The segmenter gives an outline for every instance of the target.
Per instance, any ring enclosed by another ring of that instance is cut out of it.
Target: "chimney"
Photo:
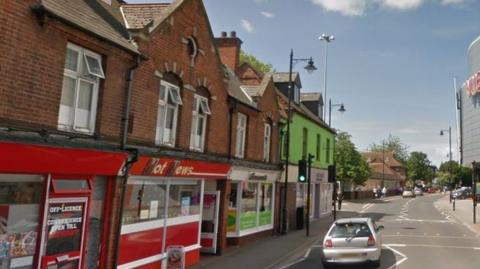
[[[235,72],[239,66],[239,58],[242,41],[237,37],[235,31],[231,31],[229,36],[227,36],[227,32],[222,32],[221,37],[215,38],[215,41],[220,54],[220,56],[222,63]]]

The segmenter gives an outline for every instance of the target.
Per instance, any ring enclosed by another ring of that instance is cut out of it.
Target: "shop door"
[[[82,263],[82,252],[84,241],[88,197],[69,197],[67,198],[52,198],[48,200],[47,210],[44,234],[44,248],[42,260],[42,269],[79,269]]]
[[[201,252],[207,253],[211,253],[215,254],[217,250],[218,221],[219,210],[220,200],[220,190],[215,192],[205,192],[203,200],[202,223],[201,232]]]

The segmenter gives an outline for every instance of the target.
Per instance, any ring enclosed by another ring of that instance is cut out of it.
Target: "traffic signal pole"
[[[312,154],[308,154],[308,158],[307,177],[307,200],[306,219],[306,234],[307,238],[309,236],[310,216],[310,206],[311,200],[310,202],[311,194],[311,170],[312,160],[314,156]]]

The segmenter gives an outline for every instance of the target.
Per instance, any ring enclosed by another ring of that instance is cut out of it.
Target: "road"
[[[383,231],[383,247],[380,268],[387,269],[397,268],[402,269],[445,269],[475,269],[480,268],[480,235],[476,234],[451,216],[435,207],[434,202],[443,196],[435,194],[421,197],[406,199],[395,197],[379,200],[359,202],[351,201],[345,203],[342,209],[343,214],[351,214],[358,211],[357,215],[372,217],[381,225],[385,227]],[[322,268],[320,257],[322,241],[313,244],[306,252],[303,257],[281,268],[296,269]],[[370,268],[365,265],[356,265],[354,266],[337,266],[333,268]]]

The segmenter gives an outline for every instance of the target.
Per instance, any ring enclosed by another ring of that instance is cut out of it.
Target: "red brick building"
[[[120,207],[111,195],[122,180],[118,176],[128,159],[128,154],[120,149],[122,132],[125,127],[124,115],[128,85],[127,77],[140,54],[137,49],[129,40],[129,34],[116,18],[121,17],[117,3],[113,1],[78,1],[27,0],[23,1],[0,1],[0,32],[2,36],[0,44],[0,68],[2,75],[0,82],[0,170],[0,217],[2,225],[0,240],[6,249],[0,261],[0,268],[45,268],[60,265],[75,268],[107,268],[108,253],[115,253],[115,236],[117,216],[114,209]]]

